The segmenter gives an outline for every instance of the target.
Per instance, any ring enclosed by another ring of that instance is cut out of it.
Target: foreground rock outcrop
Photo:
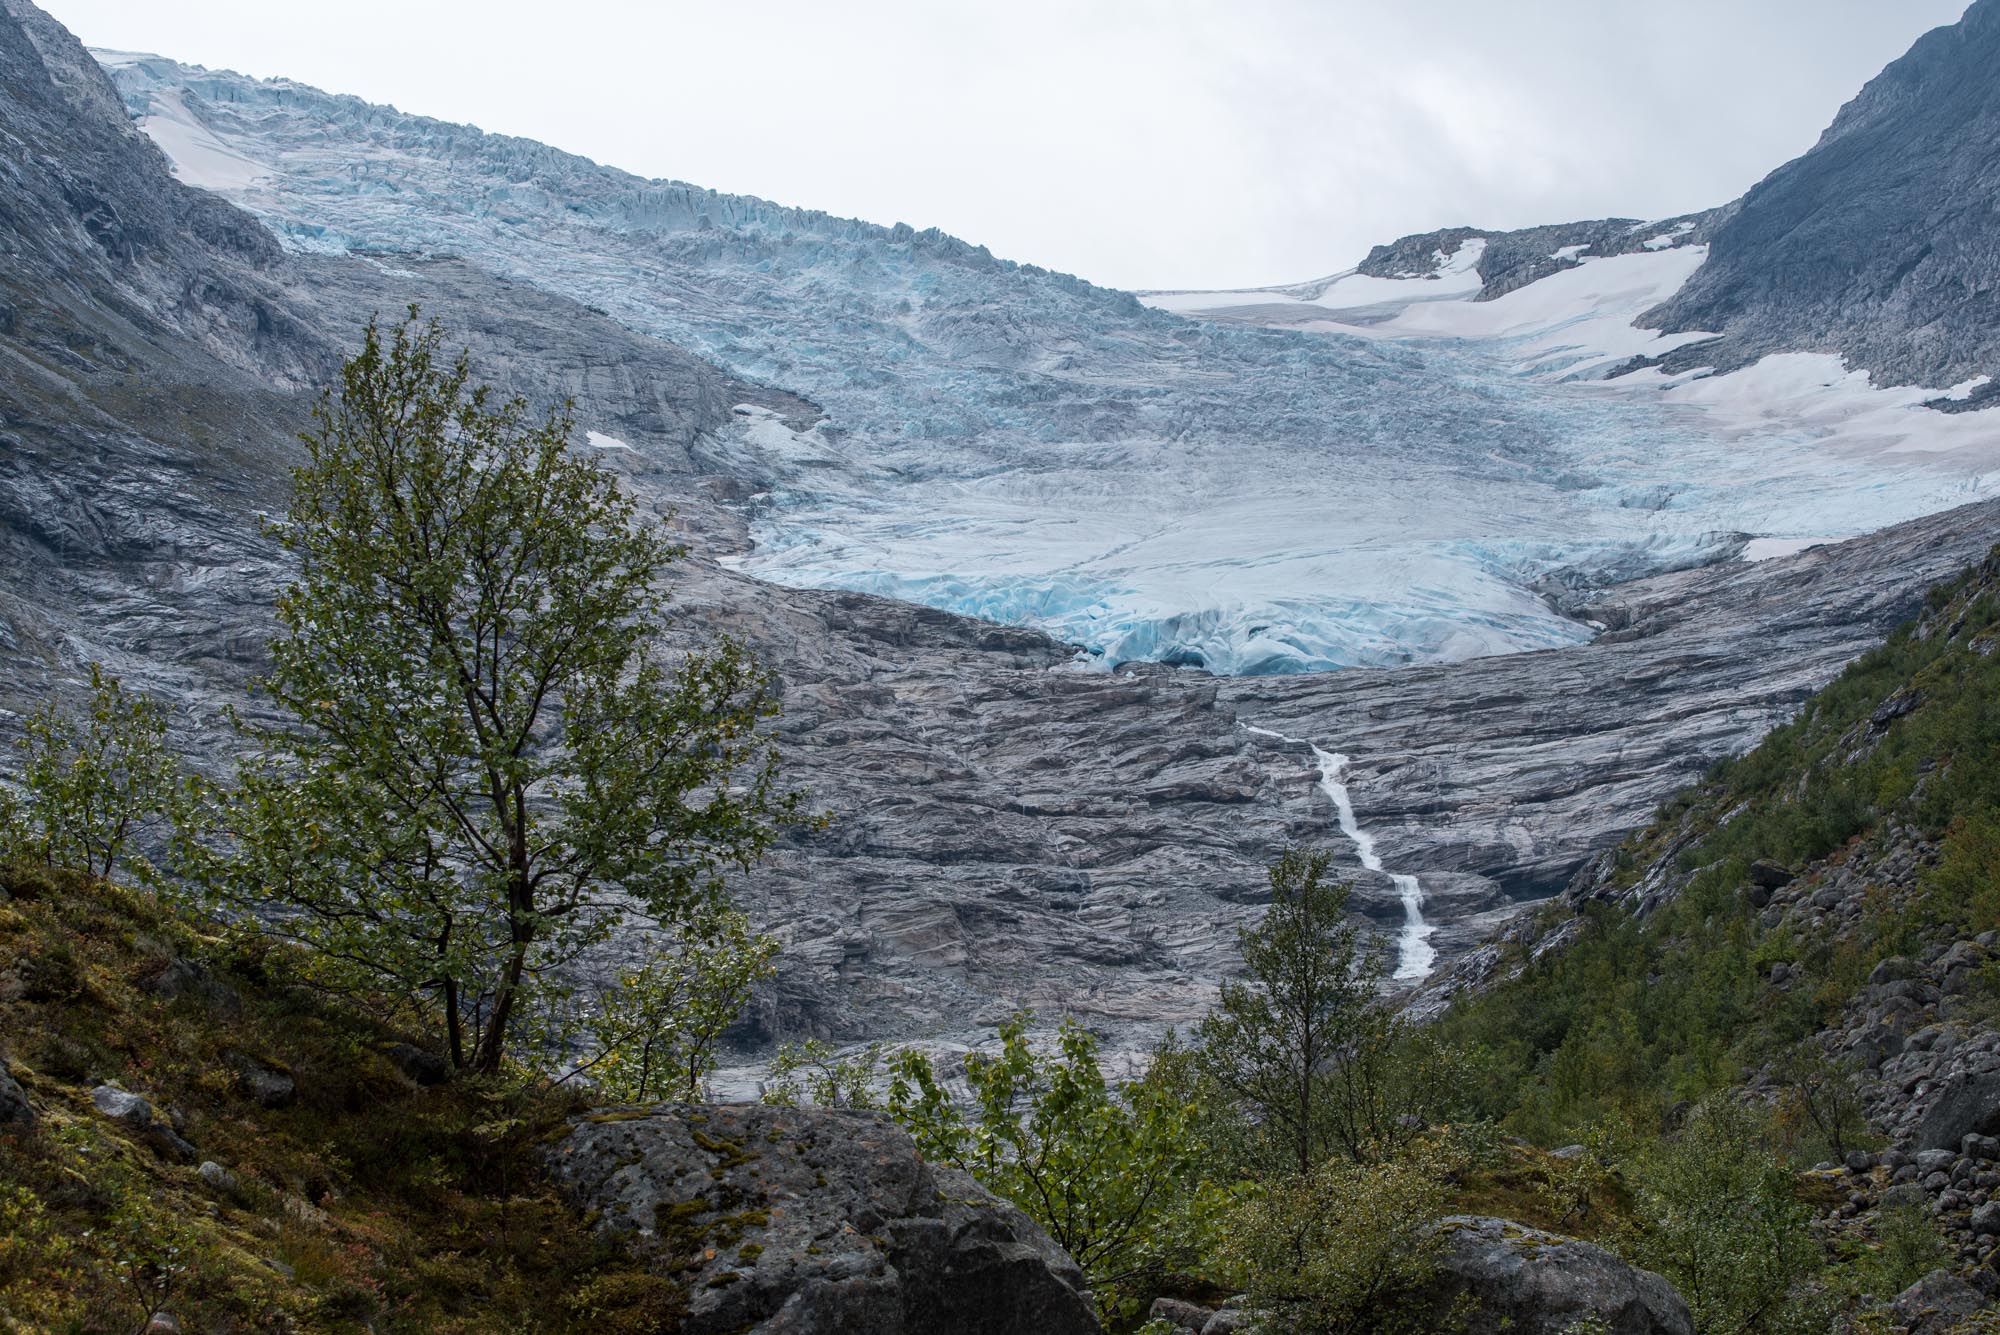
[[[743,1331],[777,1335],[862,1331],[877,1335],[1086,1335],[1099,1329],[1080,1269],[1032,1220],[961,1172],[924,1163],[909,1136],[883,1115],[740,1104],[660,1107],[586,1114],[549,1152],[550,1167],[560,1189],[610,1233],[629,1237],[688,1290],[687,1335]]]
[[[1473,1305],[1465,1330],[1474,1335],[1558,1335],[1594,1318],[1609,1335],[1694,1335],[1687,1304],[1662,1276],[1627,1264],[1599,1246],[1494,1217],[1453,1216],[1442,1222],[1446,1240],[1436,1285],[1441,1308],[1464,1296]]]

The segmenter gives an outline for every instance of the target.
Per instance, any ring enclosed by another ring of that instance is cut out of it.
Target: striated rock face
[[[1441,1222],[1448,1239],[1437,1282],[1439,1308],[1464,1295],[1474,1306],[1465,1330],[1474,1335],[1561,1335],[1594,1318],[1609,1335],[1694,1335],[1687,1304],[1662,1276],[1628,1265],[1600,1247],[1502,1219],[1456,1215]]]
[[[1669,358],[1669,365],[1741,365],[1771,351],[1836,352],[1883,383],[1945,385],[2000,371],[2000,311],[1994,274],[2000,271],[2000,219],[1991,204],[2000,175],[2000,86],[1991,75],[2000,57],[2000,2],[1977,0],[1958,23],[1926,34],[1847,104],[1811,151],[1766,176],[1712,232],[1709,259],[1684,288],[1646,321],[1668,331],[1721,331],[1725,338]]]
[[[1031,1219],[960,1172],[925,1164],[907,1134],[882,1115],[750,1105],[703,1105],[606,1112],[582,1117],[548,1155],[559,1188],[609,1232],[632,1235],[689,1293],[688,1335],[749,1331],[778,1335],[866,1331],[874,1335],[1087,1335],[1099,1329],[1079,1268]]]

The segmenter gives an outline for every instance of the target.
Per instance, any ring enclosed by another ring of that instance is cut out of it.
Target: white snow
[[[1456,301],[1413,305],[1387,320],[1353,327],[1350,331],[1374,337],[1421,337],[1512,341],[1507,350],[1523,366],[1537,366],[1559,358],[1564,378],[1574,378],[1642,354],[1655,356],[1707,336],[1699,333],[1667,335],[1634,327],[1633,320],[1677,291],[1706,258],[1706,247],[1681,247],[1663,251],[1584,259],[1577,267],[1563,270],[1487,302]]]
[[[1562,262],[1576,259],[1592,247],[1587,243],[1561,247],[1550,255],[1551,259]]]
[[[1869,460],[1908,471],[1918,455],[1965,478],[1967,501],[2000,483],[2000,419],[1990,412],[1947,413],[1921,406],[1927,401],[1952,395],[1950,391],[1920,387],[1876,388],[1868,371],[1849,369],[1833,354],[1787,353],[1768,355],[1755,364],[1728,375],[1666,378],[1652,369],[1631,379],[1666,386],[1661,396],[1668,404],[1695,407],[1728,439],[1750,442],[1778,432],[1807,433],[1831,465],[1842,459]]]
[[[1428,975],[1433,967],[1437,951],[1428,942],[1436,929],[1422,915],[1424,896],[1417,876],[1387,872],[1375,848],[1373,836],[1359,826],[1349,791],[1343,777],[1350,757],[1328,751],[1309,741],[1289,737],[1271,730],[1246,724],[1246,730],[1292,744],[1305,745],[1312,751],[1321,776],[1319,786],[1335,806],[1337,823],[1355,848],[1357,858],[1367,870],[1388,876],[1396,888],[1406,917],[1397,938],[1398,962],[1392,976],[1397,981],[1416,981]]]
[[[138,125],[168,156],[175,176],[185,184],[221,193],[242,192],[266,179],[270,174],[264,166],[221,141],[195,118],[179,89],[154,95],[150,113],[139,120]]]
[[[1347,270],[1313,283],[1254,289],[1145,293],[1140,299],[1160,309],[1189,313],[1268,305],[1305,305],[1337,310],[1360,309],[1381,305],[1464,298],[1478,292],[1483,284],[1476,270],[1486,246],[1485,238],[1474,237],[1449,255],[1434,251],[1435,273],[1388,278],[1378,277]],[[1317,296],[1306,297],[1299,294],[1319,289]]]
[[[1695,223],[1691,221],[1684,221],[1672,229],[1649,238],[1641,244],[1648,250],[1659,250],[1677,246],[1685,239],[1686,235],[1694,230]]]
[[[1431,274],[1392,278],[1375,277],[1352,272],[1336,278],[1311,304],[1331,309],[1352,309],[1393,302],[1430,301],[1465,297],[1478,292],[1484,284],[1476,269],[1487,245],[1485,238],[1476,237],[1468,240],[1449,256],[1438,251],[1433,257],[1437,267]]]
[[[587,430],[585,434],[587,444],[600,449],[629,451],[633,448],[626,442],[621,439],[592,430]]]
[[[143,61],[160,58],[151,53],[133,52],[92,47],[88,49],[91,56],[100,64],[111,69],[119,69],[131,67]]]

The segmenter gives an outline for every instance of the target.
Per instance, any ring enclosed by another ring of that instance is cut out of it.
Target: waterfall
[[[1320,775],[1319,789],[1334,803],[1339,827],[1353,845],[1359,860],[1365,869],[1387,875],[1398,891],[1404,912],[1404,922],[1397,936],[1398,961],[1392,976],[1397,981],[1413,981],[1425,977],[1431,970],[1437,953],[1428,940],[1436,928],[1425,920],[1422,911],[1424,896],[1417,876],[1387,871],[1375,850],[1374,837],[1360,826],[1354,811],[1351,796],[1343,776],[1350,759],[1342,754],[1328,751],[1307,740],[1289,737],[1274,731],[1245,724],[1247,731],[1297,745],[1307,746],[1315,757]]]

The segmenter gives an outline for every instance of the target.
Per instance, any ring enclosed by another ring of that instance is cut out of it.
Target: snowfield
[[[1150,658],[1248,674],[1457,659],[1579,642],[1593,630],[1554,612],[1541,591],[1838,538],[1992,493],[2000,456],[1989,414],[1945,415],[1918,405],[1941,391],[1880,391],[1826,359],[1776,358],[1732,377],[1605,373],[1701,336],[1661,337],[1632,321],[1682,284],[1703,256],[1673,233],[1633,255],[1591,258],[1491,302],[1476,302],[1481,238],[1436,258],[1436,277],[1372,278],[1352,272],[1293,289],[1135,297],[994,256],[943,234],[874,225],[629,175],[531,143],[406,115],[298,85],[101,53],[129,108],[188,180],[245,206],[295,249],[395,256],[446,253],[603,309],[631,328],[684,345],[736,373],[803,394],[827,413],[806,431],[746,404],[703,461],[750,484],[753,549],[739,564],[775,582],[865,590],[1048,630],[1083,647],[1095,665]],[[644,454],[663,447],[625,423],[591,423],[590,444]]]

